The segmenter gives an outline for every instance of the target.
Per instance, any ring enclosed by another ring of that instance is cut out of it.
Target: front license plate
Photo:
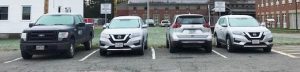
[[[45,50],[45,46],[39,45],[37,47],[36,45],[36,50]]]
[[[115,43],[115,47],[123,47],[124,46],[123,43]]]
[[[252,44],[259,44],[261,42],[258,40],[252,40]]]

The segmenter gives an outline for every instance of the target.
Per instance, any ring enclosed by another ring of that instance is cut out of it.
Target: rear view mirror
[[[29,27],[32,27],[36,24],[33,23],[29,23]]]

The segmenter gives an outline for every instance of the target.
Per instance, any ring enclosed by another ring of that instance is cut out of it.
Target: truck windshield
[[[229,18],[229,23],[231,27],[258,27],[259,25],[259,23],[255,20],[257,19],[251,18]]]
[[[138,23],[140,23],[138,19],[113,19],[108,27],[112,29],[117,28],[137,28],[141,25]]]
[[[72,25],[74,22],[73,16],[63,15],[46,15],[48,16],[43,16],[38,20],[36,24],[39,25]]]

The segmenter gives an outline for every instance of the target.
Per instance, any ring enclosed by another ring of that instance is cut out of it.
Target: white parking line
[[[272,52],[275,52],[289,57],[294,58],[299,58],[295,56],[290,54],[279,51],[275,50],[272,50]]]
[[[228,57],[214,50],[212,50],[213,52],[220,56],[224,58],[228,58]]]
[[[78,61],[84,61],[85,60],[93,54],[97,52],[98,51],[100,50],[98,49],[94,51],[89,54],[83,58]]]
[[[152,58],[152,59],[156,59],[155,53],[155,49],[152,47],[151,46]]]
[[[20,58],[16,58],[16,59],[4,62],[6,65],[6,63],[10,63],[24,58],[21,57]]]

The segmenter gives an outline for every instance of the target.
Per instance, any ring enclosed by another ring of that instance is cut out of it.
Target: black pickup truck
[[[75,53],[75,46],[79,44],[83,44],[84,45],[86,50],[90,50],[92,46],[92,38],[94,37],[93,30],[91,26],[92,25],[85,24],[81,15],[73,14],[47,14],[42,16],[34,23],[30,23],[28,29],[25,29],[21,35],[21,39],[20,48],[23,59],[31,59],[33,55],[50,54],[62,54],[69,58],[73,57]]]

